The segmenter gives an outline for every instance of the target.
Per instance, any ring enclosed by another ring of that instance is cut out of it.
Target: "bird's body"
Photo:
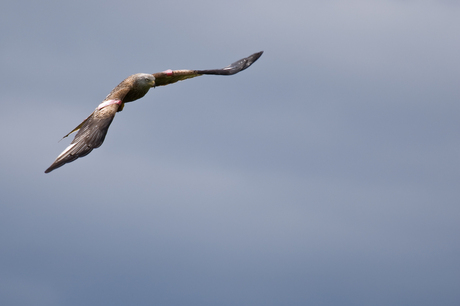
[[[110,92],[101,104],[100,103],[93,113],[67,135],[64,138],[74,132],[78,131],[74,139],[68,147],[60,154],[49,168],[44,173],[48,173],[62,166],[88,154],[94,149],[100,147],[104,140],[110,125],[114,118],[115,114],[123,109],[125,103],[134,101],[141,98],[148,92],[151,87],[167,85],[179,81],[198,76],[207,74],[216,75],[231,75],[239,72],[247,68],[261,56],[263,52],[259,52],[240,60],[222,69],[204,70],[168,70],[153,74],[140,73],[132,75],[125,79]]]

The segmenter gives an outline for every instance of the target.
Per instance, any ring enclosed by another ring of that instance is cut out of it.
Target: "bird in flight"
[[[170,84],[187,79],[203,75],[233,75],[249,67],[262,55],[262,51],[239,60],[221,69],[199,70],[168,70],[161,72],[152,74],[140,73],[129,76],[113,89],[107,96],[102,103],[97,106],[93,113],[68,134],[63,137],[65,138],[74,132],[78,131],[70,145],[62,152],[45,172],[48,173],[56,169],[81,157],[88,155],[92,150],[101,146],[104,140],[110,125],[116,113],[122,111],[125,103],[134,101],[141,98],[148,92],[151,87],[162,86]]]

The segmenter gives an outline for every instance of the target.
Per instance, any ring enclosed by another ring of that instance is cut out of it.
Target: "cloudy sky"
[[[150,305],[460,305],[460,120],[460,6],[457,1],[338,0],[128,1],[6,1],[0,3],[0,145],[0,304],[13,306]],[[231,77],[206,76],[154,89],[116,115],[104,144],[88,156],[44,175],[44,171],[73,138],[58,141],[92,112],[113,87],[129,75],[141,72],[153,73],[169,69],[216,69],[263,49],[265,53],[251,68]]]

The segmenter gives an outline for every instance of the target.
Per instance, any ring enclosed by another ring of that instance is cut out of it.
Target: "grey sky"
[[[458,305],[460,281],[460,192],[459,91],[460,71],[460,5],[451,1],[189,1],[131,1],[3,1],[0,5],[0,73],[2,110],[0,114],[0,305]],[[102,148],[45,176],[43,172],[71,140],[57,141],[90,114],[113,88],[128,75],[140,72],[152,73],[168,69],[216,69],[263,49],[265,53],[251,68],[231,77],[206,76],[155,89],[117,114]]]

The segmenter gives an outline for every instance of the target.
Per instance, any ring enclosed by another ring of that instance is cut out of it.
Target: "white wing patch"
[[[100,104],[99,105],[96,109],[99,110],[105,107],[113,104],[118,104],[119,106],[122,102],[121,100],[115,99],[111,99],[113,100],[108,100],[103,102]]]
[[[73,147],[78,143],[75,143],[70,145],[55,159],[58,159],[66,153]]]

